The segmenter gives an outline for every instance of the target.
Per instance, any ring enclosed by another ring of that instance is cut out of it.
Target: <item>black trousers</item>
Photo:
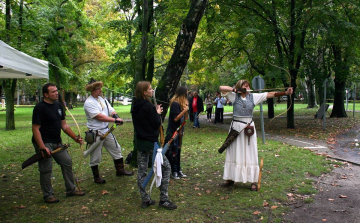
[[[219,123],[217,122],[222,123],[223,123],[223,110],[225,109],[221,108],[216,108],[215,115],[215,119],[214,123]]]

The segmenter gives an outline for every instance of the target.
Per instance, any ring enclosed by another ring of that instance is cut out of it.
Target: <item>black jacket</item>
[[[161,124],[160,116],[157,112],[155,106],[147,100],[141,99],[140,100],[135,98],[132,105],[131,111],[134,128],[136,138],[143,140],[147,140],[153,142],[157,142],[159,134],[159,128]]]
[[[204,111],[204,107],[203,102],[201,98],[201,97],[198,96],[197,103],[197,108],[199,113]],[[193,104],[193,97],[191,97],[191,99],[189,101],[189,107],[190,113],[193,113],[192,102]]]

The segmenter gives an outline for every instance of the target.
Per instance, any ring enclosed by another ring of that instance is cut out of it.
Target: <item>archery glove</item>
[[[116,118],[115,119],[115,124],[118,125],[122,125],[123,123],[123,121],[119,120]]]
[[[116,119],[121,117],[117,116],[119,115],[115,113],[111,116]]]

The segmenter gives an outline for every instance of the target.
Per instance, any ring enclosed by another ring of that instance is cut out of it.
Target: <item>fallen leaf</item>
[[[207,192],[209,195],[210,191],[211,190],[206,190],[206,194]]]
[[[339,195],[339,198],[347,198],[347,196],[343,195]]]
[[[198,196],[201,196],[203,194],[199,193],[198,192]]]
[[[331,198],[327,199],[330,201],[334,201],[335,200]]]
[[[277,209],[279,207],[277,206],[271,206],[271,209]]]
[[[265,201],[263,203],[263,207],[265,207],[269,205],[269,203]]]
[[[261,213],[262,212],[256,210],[256,211],[252,213],[255,215],[257,215]]]
[[[109,194],[109,192],[105,190],[103,190],[102,192],[102,196],[103,195]]]
[[[347,179],[347,177],[343,176],[342,175],[341,179]]]
[[[324,222],[328,220],[326,219],[322,219],[323,222],[324,220]]]

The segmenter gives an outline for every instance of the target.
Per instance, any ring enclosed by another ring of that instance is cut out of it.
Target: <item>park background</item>
[[[250,80],[259,75],[265,80],[265,88],[280,91],[293,86],[295,93],[283,103],[280,98],[266,101],[265,116],[265,131],[281,134],[290,134],[313,138],[320,138],[331,142],[336,134],[357,125],[356,107],[352,107],[358,98],[359,66],[359,2],[354,0],[329,1],[325,0],[314,1],[276,0],[271,1],[185,0],[154,1],[122,0],[117,1],[97,0],[32,0],[28,1],[0,0],[0,39],[13,47],[34,57],[49,61],[49,80],[1,79],[1,93],[7,103],[0,113],[1,187],[1,220],[9,222],[68,221],[92,222],[107,221],[229,221],[279,221],[288,209],[286,203],[291,203],[294,196],[305,202],[311,202],[311,195],[316,192],[312,178],[329,171],[338,164],[304,150],[270,141],[263,145],[259,142],[259,156],[266,158],[263,189],[258,193],[248,192],[248,185],[237,185],[234,189],[224,190],[217,186],[221,181],[223,156],[215,152],[226,136],[226,131],[210,126],[196,130],[188,127],[184,143],[185,150],[184,161],[190,177],[186,180],[171,182],[170,195],[179,206],[178,212],[167,212],[156,208],[140,210],[135,178],[115,178],[110,160],[104,160],[105,172],[108,182],[104,187],[98,187],[92,182],[86,160],[81,159],[80,149],[73,145],[70,150],[83,188],[88,192],[84,198],[61,199],[59,207],[42,204],[37,178],[38,174],[35,165],[19,173],[20,163],[34,152],[30,143],[32,107],[36,101],[41,100],[41,86],[48,81],[55,83],[60,91],[60,101],[69,106],[79,121],[82,134],[85,130],[85,118],[81,104],[87,96],[84,87],[91,77],[104,82],[104,95],[111,101],[123,118],[130,118],[129,107],[116,104],[116,98],[127,97],[131,99],[135,84],[141,80],[147,80],[157,87],[157,99],[165,108],[164,119],[168,106],[168,102],[179,85],[198,91],[202,97],[209,93],[214,95],[220,85],[233,86],[239,78]],[[132,150],[132,125],[129,119],[116,133],[126,154]],[[322,120],[313,118],[324,100],[332,107],[326,112],[327,124],[325,130]],[[62,180],[55,166],[54,181],[57,193],[62,194]],[[283,115],[270,124],[270,119],[286,111]],[[259,129],[259,114],[255,113],[255,120]],[[67,115],[68,123],[74,124]],[[347,105],[346,98],[352,100]]]

